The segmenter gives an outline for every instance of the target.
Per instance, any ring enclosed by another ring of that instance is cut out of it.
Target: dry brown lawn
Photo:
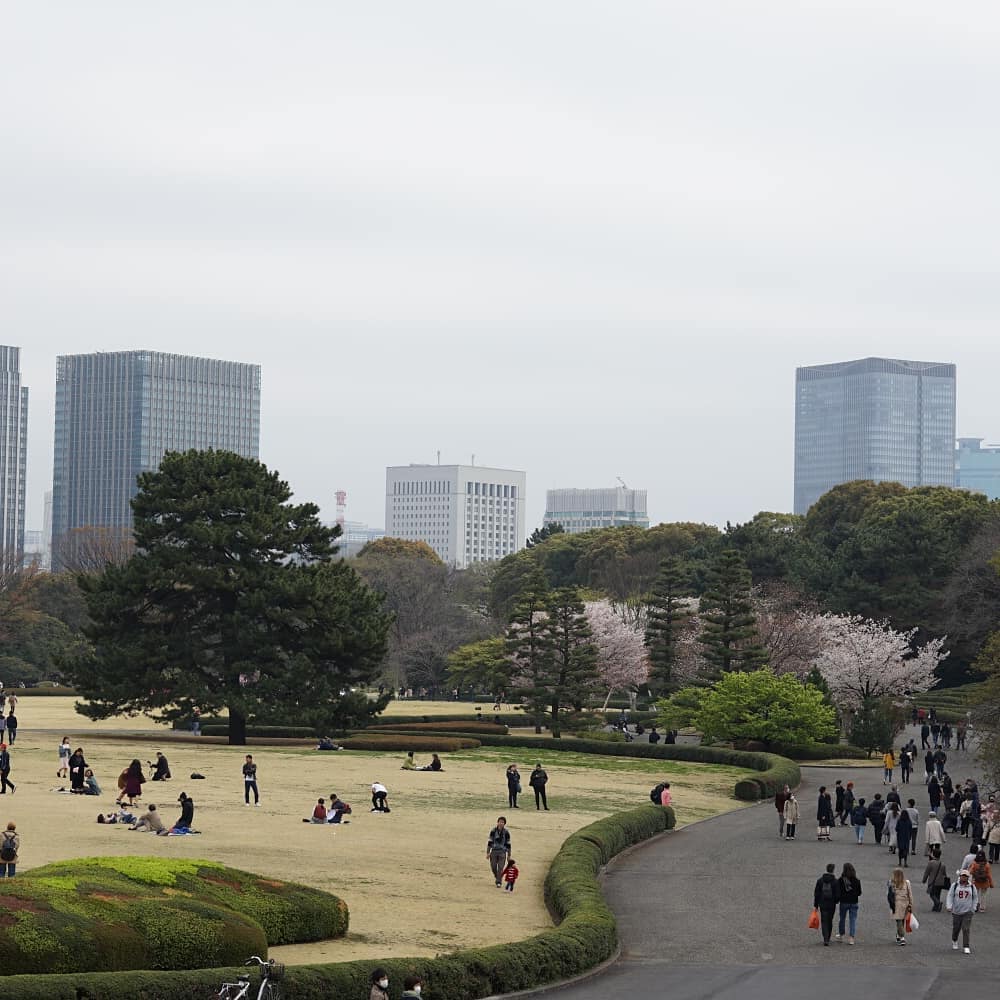
[[[0,821],[16,820],[22,839],[22,870],[56,860],[91,855],[142,854],[207,858],[232,866],[313,885],[341,896],[351,909],[351,931],[345,940],[272,949],[272,955],[290,963],[436,954],[460,948],[522,939],[552,925],[541,895],[549,862],[569,833],[612,812],[648,801],[648,789],[661,777],[671,781],[681,824],[741,806],[732,796],[733,784],[744,772],[701,765],[590,757],[544,750],[512,751],[484,748],[444,757],[443,773],[401,772],[402,753],[320,752],[304,748],[251,748],[258,765],[261,807],[244,807],[241,771],[245,749],[193,743],[161,745],[149,720],[123,719],[92,723],[73,713],[71,699],[22,698],[17,713],[22,726],[11,754],[17,793],[3,799]],[[158,748],[167,753],[175,779],[163,785],[148,782],[143,804],[154,801],[168,822],[178,817],[177,796],[183,790],[195,799],[198,836],[162,838],[95,823],[97,814],[114,808],[116,774],[133,758],[151,760]],[[64,732],[82,747],[105,792],[99,799],[58,793],[56,746]],[[499,814],[507,815],[521,878],[513,895],[495,889],[485,854],[487,834]],[[536,812],[530,790],[517,811],[507,809],[505,765],[517,761],[524,783],[537,757],[549,771],[549,812]],[[355,806],[350,824],[338,827],[303,824],[318,797],[335,792]],[[388,786],[391,815],[371,814],[369,784],[377,778]],[[112,730],[150,728],[148,743],[115,739]],[[188,779],[195,769],[207,777],[202,781]]]

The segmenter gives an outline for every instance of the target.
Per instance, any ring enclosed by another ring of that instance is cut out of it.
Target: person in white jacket
[[[970,943],[971,920],[979,905],[979,892],[971,881],[969,870],[963,869],[959,872],[958,881],[951,886],[947,897],[946,908],[952,915],[952,950],[958,950],[958,936],[961,929],[964,954],[971,954]]]
[[[935,811],[931,811],[925,825],[925,855],[930,856],[933,845],[943,846],[946,842],[946,837],[942,826],[937,816]]]
[[[783,811],[786,833],[785,840],[794,840],[796,827],[799,817],[799,804],[794,794],[790,794],[788,799],[785,803]]]

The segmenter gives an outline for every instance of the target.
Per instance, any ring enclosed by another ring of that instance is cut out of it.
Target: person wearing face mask
[[[389,996],[388,988],[389,982],[387,971],[383,968],[379,967],[374,970],[371,977],[371,990],[369,1000],[388,1000]]]
[[[420,977],[415,975],[410,975],[404,981],[404,991],[402,995],[403,1000],[407,1000],[407,998],[420,998],[422,994],[422,981]]]

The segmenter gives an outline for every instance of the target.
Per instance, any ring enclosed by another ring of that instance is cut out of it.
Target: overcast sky
[[[332,519],[334,490],[348,490],[348,518],[384,524],[384,466],[442,459],[527,470],[529,531],[541,518],[546,487],[627,485],[648,488],[651,519],[721,522],[791,508],[794,367],[877,354],[958,364],[958,434],[1000,440],[1000,281],[1000,59],[1000,7],[990,1],[586,2],[582,0],[171,3],[7,1],[4,5],[0,92],[0,342],[22,346],[22,373],[31,390],[28,527],[41,528],[43,491],[50,489],[55,359],[58,354],[145,348],[260,363],[262,367],[262,458]]]

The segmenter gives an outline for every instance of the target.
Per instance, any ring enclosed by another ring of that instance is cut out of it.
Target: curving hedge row
[[[228,964],[252,953],[265,955],[268,945],[312,941],[342,936],[349,926],[346,904],[330,894],[304,886],[268,879],[212,862],[140,857],[80,858],[32,869],[5,885],[0,910],[0,967],[4,974],[139,969],[185,969]]]
[[[449,736],[431,734],[375,733],[368,735],[365,731],[339,741],[341,747],[348,750],[379,751],[397,751],[452,752],[464,749],[475,749],[481,745],[481,738],[469,735]]]
[[[461,721],[447,722],[407,723],[381,724],[367,727],[363,732],[368,733],[400,732],[431,733],[450,733],[455,732],[471,735],[485,734],[490,735],[506,735],[508,731],[508,726],[491,723],[473,723]]]
[[[801,781],[800,769],[795,762],[777,754],[734,750],[729,748],[688,744],[653,744],[637,742],[625,743],[572,738],[542,740],[528,736],[476,734],[476,739],[484,746],[527,748],[535,750],[573,752],[646,759],[675,760],[706,763],[752,769],[761,773],[735,783],[734,795],[744,801],[753,801],[776,794],[786,783],[794,789]],[[369,749],[365,746],[356,746],[351,749]],[[343,741],[342,745],[347,746],[349,741]]]
[[[545,883],[545,898],[560,924],[522,942],[469,950],[437,958],[392,959],[381,962],[397,985],[410,973],[421,975],[429,995],[452,1000],[472,1000],[542,985],[580,973],[611,957],[617,948],[617,927],[596,880],[600,869],[617,853],[656,834],[675,828],[674,810],[649,804],[606,818],[578,831],[565,840],[550,868]],[[168,973],[146,972],[0,977],[0,1000],[117,1000],[122,997],[140,997],[144,1000],[187,1000],[191,997],[213,995],[224,978],[231,981],[240,969],[226,968]],[[327,1000],[332,995],[348,1000],[365,1000],[369,993],[372,961],[288,967],[284,993],[299,1000]]]

